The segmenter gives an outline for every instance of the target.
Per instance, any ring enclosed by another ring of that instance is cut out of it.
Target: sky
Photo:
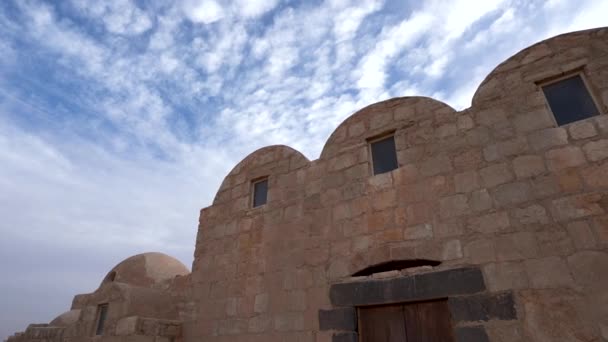
[[[290,1],[268,0],[203,0],[163,1],[147,0],[65,1],[2,0],[0,10],[0,340],[32,323],[46,323],[69,308],[74,294],[93,292],[112,266],[131,255],[154,250],[169,254],[191,267],[200,208],[209,206],[223,178],[244,156],[266,145],[285,144],[302,152],[311,160],[317,159],[326,139],[345,118],[366,105],[393,97],[413,95],[431,96],[461,110],[468,107],[478,85],[497,64],[535,42],[565,32],[608,25],[608,0],[544,1],[512,0],[453,0],[447,1],[365,0]]]

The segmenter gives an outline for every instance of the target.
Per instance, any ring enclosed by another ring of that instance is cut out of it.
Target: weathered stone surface
[[[574,244],[576,249],[588,249],[596,247],[596,239],[590,226],[586,221],[576,221],[568,224],[567,229],[571,239]]]
[[[533,149],[539,151],[558,146],[566,145],[568,142],[568,137],[567,133],[565,129],[560,127],[561,128],[549,128],[541,131],[535,132],[529,136],[530,143]]]
[[[487,280],[488,280],[488,287],[492,292],[513,289],[519,289],[528,287],[529,281],[523,263],[519,262],[503,262],[501,263],[487,264],[483,270]]]
[[[562,221],[572,219],[576,219],[593,215],[603,214],[604,210],[600,204],[599,204],[602,199],[602,195],[599,194],[589,193],[590,194],[576,195],[561,198],[552,201],[552,209],[553,217],[558,221]]]
[[[481,239],[472,241],[465,245],[464,250],[464,256],[468,258],[472,263],[476,264],[480,264],[493,261],[496,259],[495,252],[495,246],[493,240],[489,239]]]
[[[450,298],[448,302],[452,319],[456,322],[469,322],[495,320],[512,320],[517,318],[514,300],[512,292],[495,294],[486,294],[467,296],[461,296]]]
[[[490,188],[510,181],[514,178],[512,174],[507,165],[508,164],[497,164],[489,166],[480,170],[479,172],[481,176],[482,180],[484,186]]]
[[[603,140],[593,141],[588,143],[583,146],[583,151],[584,149],[585,154],[590,161],[597,161],[602,160],[608,157],[608,139],[601,139]]]
[[[547,212],[544,207],[538,204],[535,204],[521,208],[517,208],[513,210],[513,216],[519,223],[523,225],[534,224],[545,224],[549,222],[549,217],[547,216]]]
[[[584,121],[576,122],[569,125],[569,130],[570,136],[574,139],[581,139],[590,138],[597,135],[597,131],[594,126],[592,121],[586,120]]]
[[[479,177],[477,171],[467,171],[454,175],[454,181],[456,192],[466,193],[470,192],[479,188]]]
[[[584,312],[583,298],[570,290],[555,289],[553,290],[536,290],[526,291],[521,294],[521,300],[524,313],[526,319],[524,322],[524,334],[526,338],[532,341],[539,341],[543,342],[556,341],[592,341],[595,334],[591,322]]]
[[[517,233],[505,234],[497,236],[495,240],[496,252],[497,261],[506,261],[526,259],[532,258],[538,256],[538,245],[535,237],[532,232],[515,232]]]
[[[583,154],[580,148],[575,146],[570,146],[552,150],[551,150],[546,153],[546,158],[549,169],[553,171],[558,171],[567,168],[574,167],[582,165],[586,162]]]
[[[521,156],[517,157],[513,160],[513,167],[517,178],[526,178],[536,176],[545,172],[545,166],[542,157],[534,155],[529,155],[525,156]]]
[[[497,207],[508,206],[517,204],[525,202],[530,200],[532,191],[531,187],[528,182],[523,181],[517,182],[504,184],[497,187],[494,191],[493,197]]]
[[[608,286],[608,252],[590,251],[583,251],[568,257],[568,262],[571,271],[575,279],[578,284],[589,288],[606,289]]]
[[[604,162],[603,164],[590,166],[582,170],[581,173],[583,179],[586,184],[591,187],[594,188],[608,187],[608,162]]]
[[[439,210],[441,218],[448,218],[453,217],[460,216],[466,213],[469,209],[468,200],[466,195],[460,194],[442,198],[439,202]]]
[[[574,286],[574,281],[566,263],[561,257],[548,257],[541,259],[533,259],[525,261],[525,265],[531,288],[549,288],[570,287]]]
[[[482,233],[493,233],[498,232],[507,228],[510,226],[510,222],[508,214],[505,212],[497,212],[495,213],[491,213],[486,215],[473,218],[468,221],[469,227],[473,230]]]

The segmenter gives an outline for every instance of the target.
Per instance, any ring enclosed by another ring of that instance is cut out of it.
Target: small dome
[[[76,322],[77,322],[78,319],[80,315],[81,310],[79,309],[76,309],[65,312],[58,316],[49,323],[50,326],[63,327],[70,325]]]
[[[176,276],[189,274],[190,272],[187,267],[178,260],[165,254],[153,252],[135,255],[128,258],[118,264],[107,274],[102,283],[116,282],[145,287],[156,285],[166,280],[172,279]]]

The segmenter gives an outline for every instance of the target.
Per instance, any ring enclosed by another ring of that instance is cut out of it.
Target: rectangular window
[[[268,181],[267,177],[266,179],[259,180],[254,182],[253,185],[253,201],[252,205],[254,208],[257,207],[261,206],[267,203]]]
[[[104,325],[106,319],[108,307],[108,304],[102,304],[98,306],[98,316],[96,330],[96,335],[103,335]]]
[[[393,170],[399,167],[398,166],[394,136],[392,135],[387,137],[386,137],[370,142],[374,175],[385,173]]]
[[[551,110],[559,126],[591,117],[600,114],[591,95],[588,90],[583,79],[579,74],[574,76],[564,79],[542,86],[542,89]]]

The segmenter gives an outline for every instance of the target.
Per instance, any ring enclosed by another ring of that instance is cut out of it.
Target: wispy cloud
[[[533,42],[566,31],[604,25],[607,2],[587,0],[582,2],[497,0],[480,2],[471,0],[414,2],[371,0],[333,0],[314,2],[184,0],[174,3],[115,0],[96,3],[74,0],[60,4],[50,1],[30,0],[0,2],[0,206],[3,261],[15,253],[28,262],[0,263],[4,274],[13,274],[10,281],[0,282],[0,291],[20,300],[2,304],[0,323],[0,338],[32,321],[48,321],[67,307],[74,293],[92,290],[106,271],[123,258],[142,251],[159,250],[175,255],[188,265],[192,259],[199,208],[210,203],[224,175],[249,152],[269,144],[288,144],[315,160],[332,129],[355,110],[388,97],[410,95],[434,96],[457,108],[467,107],[479,83],[498,63]],[[33,286],[22,288],[18,283],[50,284],[56,284],[43,294]],[[50,297],[58,299],[41,306]]]

